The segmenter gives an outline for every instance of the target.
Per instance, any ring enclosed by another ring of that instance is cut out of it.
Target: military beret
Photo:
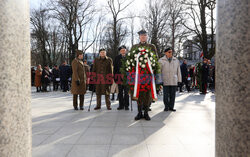
[[[140,35],[147,34],[147,32],[143,29],[139,31],[138,34]]]
[[[126,49],[126,46],[124,45],[123,45],[118,48],[119,52],[121,49]]]

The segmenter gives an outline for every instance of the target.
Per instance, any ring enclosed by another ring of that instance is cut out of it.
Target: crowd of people
[[[74,110],[84,110],[84,96],[87,90],[89,90],[96,94],[97,103],[94,110],[101,110],[101,98],[104,94],[107,110],[112,110],[111,105],[111,100],[115,101],[115,93],[119,93],[116,100],[119,100],[119,105],[117,110],[129,110],[129,93],[132,100],[137,101],[138,113],[134,120],[139,120],[143,118],[146,120],[150,120],[148,112],[151,111],[150,105],[157,100],[157,94],[160,94],[158,89],[155,95],[155,85],[152,77],[147,90],[138,84],[136,78],[134,84],[134,88],[129,89],[123,79],[122,65],[127,61],[126,55],[128,55],[126,46],[119,46],[119,55],[115,57],[114,62],[111,58],[107,56],[105,49],[99,49],[99,57],[96,58],[91,66],[87,66],[87,61],[82,59],[84,58],[84,52],[76,49],[76,57],[72,62],[71,66],[65,61],[58,67],[56,64],[51,70],[46,64],[43,68],[39,65],[31,70],[32,83],[36,88],[38,92],[47,92],[51,84],[53,84],[53,90],[58,92],[59,88],[64,92],[70,91],[73,95],[73,106]],[[155,64],[153,58],[147,59],[148,53],[155,57],[160,67],[160,85],[163,90],[163,101],[165,106],[164,111],[170,111],[174,112],[177,110],[174,108],[176,91],[183,92],[184,84],[188,93],[195,88],[200,88],[201,94],[207,94],[207,88],[214,88],[215,68],[211,65],[211,61],[205,58],[201,67],[199,68],[195,65],[188,65],[187,61],[183,60],[182,64],[174,55],[171,47],[166,48],[164,51],[163,57],[159,58],[156,47],[152,44],[147,43],[147,33],[144,29],[137,33],[139,34],[140,43],[132,46],[131,50],[135,50],[139,49],[141,53],[136,54],[135,56],[136,63],[139,62],[139,57],[144,56],[146,65],[137,64],[133,68],[136,77],[142,73],[145,73],[151,76],[155,74],[155,72],[151,65]],[[150,52],[144,48],[144,47],[149,48]],[[110,94],[112,94],[112,98],[110,101]],[[128,53],[133,53],[136,51],[130,52]],[[130,64],[129,60],[127,64]],[[131,60],[132,65],[133,60]]]

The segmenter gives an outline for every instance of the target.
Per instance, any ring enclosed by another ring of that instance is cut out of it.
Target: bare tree
[[[65,39],[63,35],[60,31],[61,27],[58,25],[52,22],[53,21],[50,16],[48,10],[42,8],[42,6],[38,9],[36,9],[31,12],[31,43],[33,60],[34,58],[38,64],[39,63],[43,65],[47,65],[47,64],[51,66],[58,63],[60,56],[60,54],[64,52]]]
[[[67,39],[70,58],[70,63],[75,57],[75,50],[79,48],[79,42],[82,37],[85,26],[90,23],[93,19],[96,9],[95,11],[94,4],[94,0],[51,0],[49,5],[53,7],[50,9],[54,12],[54,16],[53,17],[59,20],[61,24],[66,28],[64,29],[68,32],[64,35],[69,39]]]
[[[126,18],[127,19],[131,17],[121,17],[121,14],[130,6],[133,1],[128,2],[125,0],[107,0],[107,7],[109,10],[112,16],[112,20],[106,24],[109,26],[107,27],[106,28],[106,35],[105,33],[108,48],[110,56],[113,58],[118,54],[118,48],[127,35],[128,34],[128,30],[127,27],[123,26],[123,22]]]
[[[215,6],[216,0],[186,0],[183,2],[186,6],[187,11],[186,12],[187,17],[191,22],[192,20],[192,25],[188,25],[186,21],[182,24],[194,34],[196,35],[197,46],[200,47],[203,52],[204,57],[207,58],[212,58],[215,53],[215,46],[213,43],[215,32],[215,28],[213,24],[214,19],[213,17],[213,13]],[[212,48],[208,52],[208,41],[210,37],[210,39],[212,44]],[[211,35],[208,35],[209,28],[211,29]],[[211,13],[210,15],[206,9],[210,9]],[[211,22],[211,26],[209,27],[209,26],[210,21]]]

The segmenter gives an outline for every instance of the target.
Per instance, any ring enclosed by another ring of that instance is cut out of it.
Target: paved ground
[[[91,112],[87,112],[87,108],[90,98],[90,93],[86,94],[84,111],[74,111],[72,108],[72,97],[70,93],[55,92],[43,93],[38,93],[32,92],[33,151],[33,157],[126,157],[214,157],[215,135],[215,99],[214,95],[210,93],[205,96],[197,93],[185,93],[181,94],[177,93],[176,106],[177,112],[163,112],[162,96],[157,103],[152,104],[151,121],[133,121],[134,117],[137,113],[136,109],[136,102],[133,102],[134,111],[116,111],[118,101],[112,103],[113,111],[107,111],[103,104],[101,111],[93,111],[94,106],[91,107]],[[93,104],[96,104],[94,95]]]

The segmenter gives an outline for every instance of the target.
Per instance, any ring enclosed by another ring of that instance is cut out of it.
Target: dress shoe
[[[150,107],[148,110],[148,111],[152,111]]]
[[[74,107],[74,110],[78,110],[78,107]]]
[[[129,110],[129,107],[125,107],[125,110]]]
[[[94,110],[98,110],[102,108],[100,107],[95,107]]]
[[[80,107],[80,110],[84,110],[84,108],[82,107]]]
[[[150,121],[151,119],[148,114],[149,113],[145,112],[144,115],[145,120]]]
[[[135,118],[135,120],[139,120],[144,117],[142,113],[143,112],[139,112]]]
[[[110,107],[108,107],[107,110],[112,110],[112,108]]]
[[[171,111],[175,112],[177,110],[175,109],[168,109]]]
[[[125,108],[123,107],[118,107],[117,110],[123,110]]]
[[[169,110],[170,109],[166,108],[164,110],[165,112]]]

